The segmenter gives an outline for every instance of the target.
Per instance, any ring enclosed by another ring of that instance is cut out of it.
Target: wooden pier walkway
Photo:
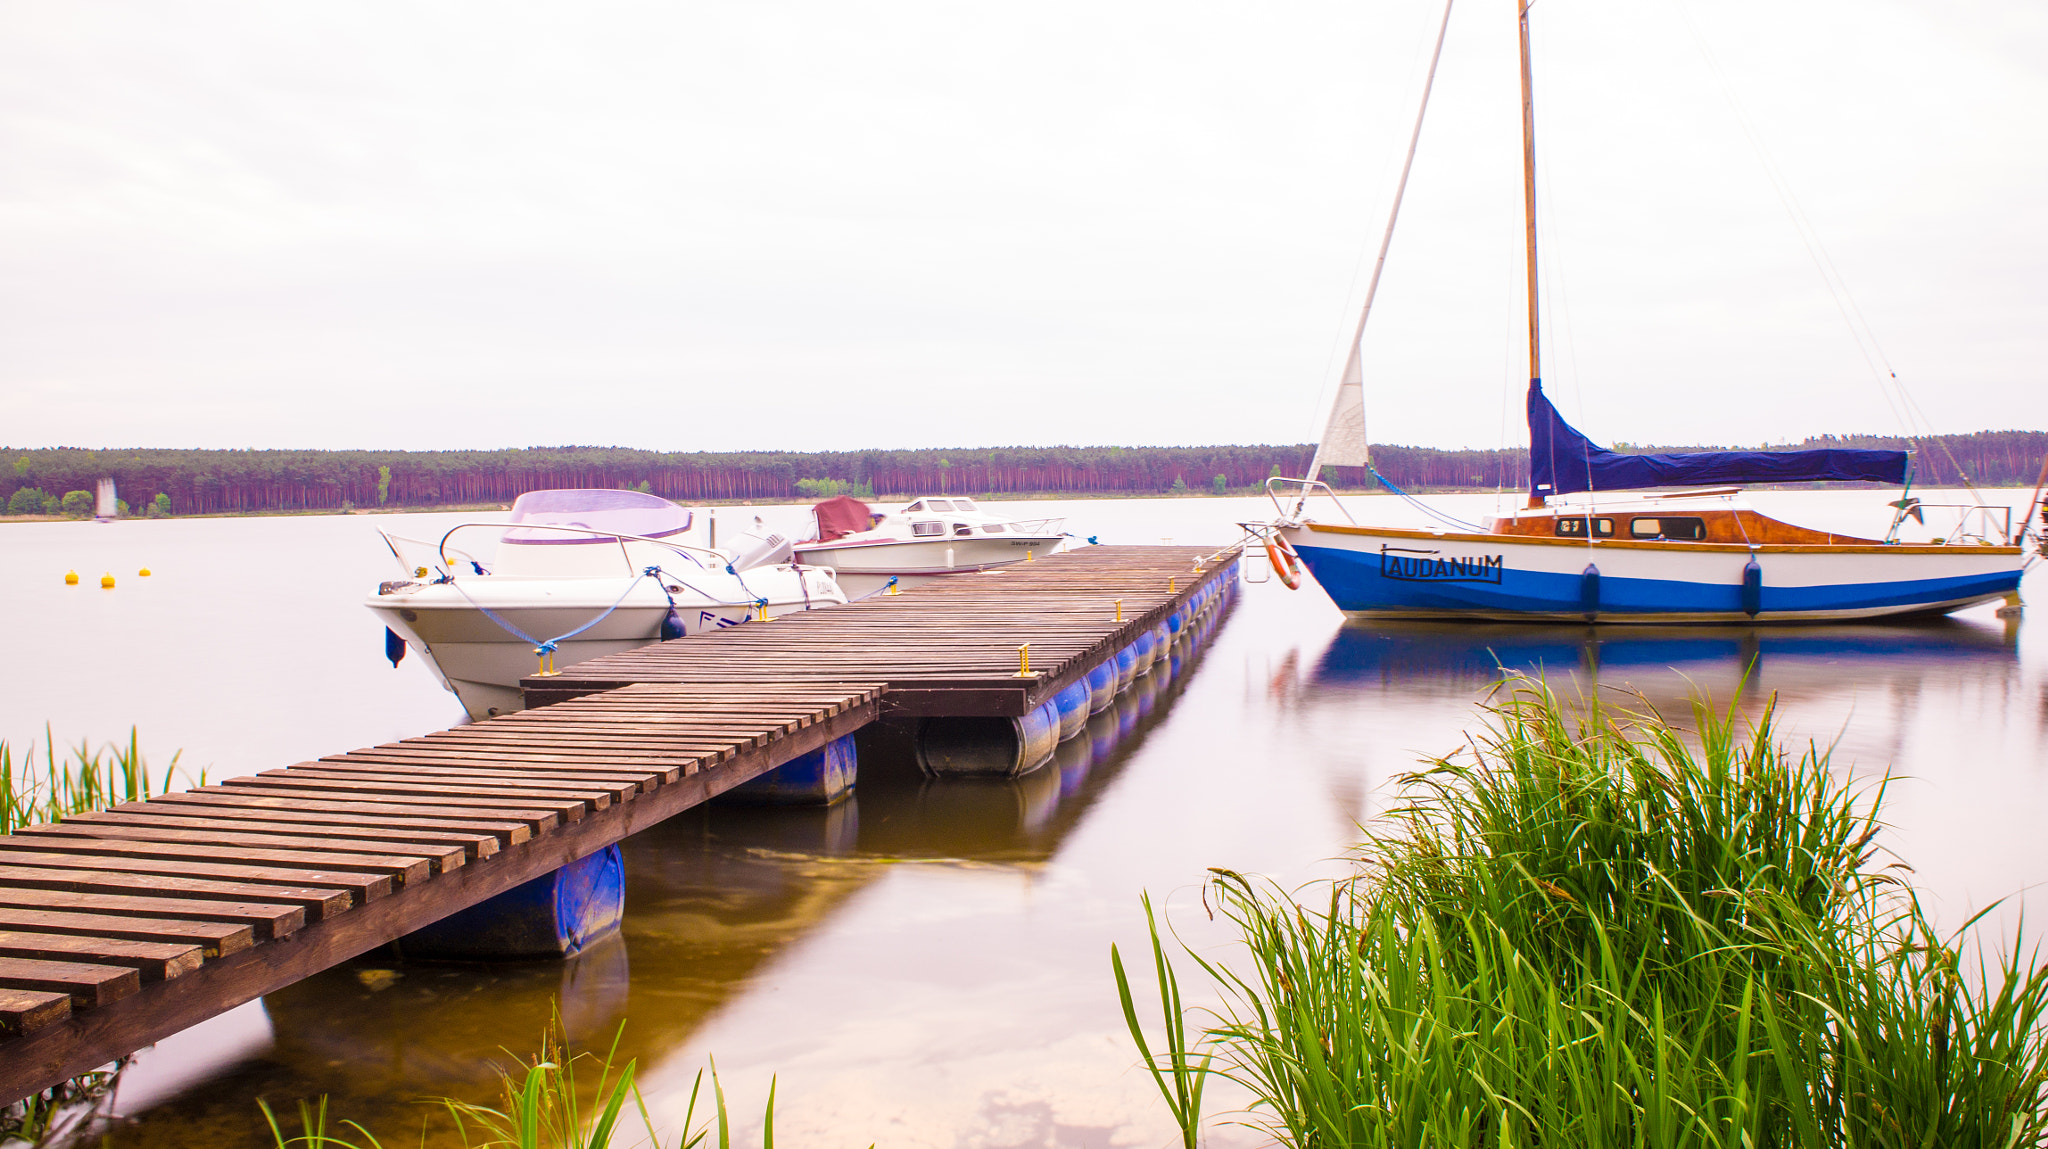
[[[890,714],[1022,716],[1233,569],[1196,548],[1099,547],[628,652],[527,681],[527,711],[0,835],[0,1104],[25,1097],[593,853]],[[1023,643],[1038,677],[1014,678]]]
[[[856,680],[885,683],[884,716],[1022,716],[1165,618],[1236,560],[1235,549],[1219,554],[1211,547],[1097,546],[923,585],[897,595],[876,595],[845,608],[789,614],[764,627],[751,624],[578,663],[553,677],[530,677],[523,682],[528,705],[542,705],[636,682],[827,683]],[[1033,679],[1019,679],[1018,647],[1028,643]]]

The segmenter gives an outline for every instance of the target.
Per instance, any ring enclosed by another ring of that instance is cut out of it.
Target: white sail
[[[111,521],[118,517],[118,503],[114,480],[110,478],[102,478],[98,483],[96,500],[95,517],[99,522]]]
[[[1317,451],[1317,466],[1364,466],[1369,463],[1360,356],[1358,347],[1354,344]]]

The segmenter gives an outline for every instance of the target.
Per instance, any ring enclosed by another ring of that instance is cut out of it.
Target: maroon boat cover
[[[869,508],[861,501],[848,496],[837,496],[814,505],[817,530],[816,542],[830,542],[849,534],[873,529],[874,521]]]

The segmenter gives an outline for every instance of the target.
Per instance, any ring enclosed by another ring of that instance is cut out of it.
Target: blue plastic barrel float
[[[1033,771],[1050,759],[1059,741],[1061,722],[1059,709],[1049,700],[1019,718],[976,716],[932,717],[920,720],[915,740],[915,755],[919,765],[927,774],[943,777],[1013,777]]]
[[[1137,675],[1137,660],[1136,645],[1132,644],[1120,649],[1114,657],[1117,676],[1115,689],[1118,694],[1127,691]]]
[[[787,804],[832,804],[850,795],[857,781],[858,765],[854,736],[848,734],[754,778],[721,796],[727,800]]]
[[[1089,690],[1088,710],[1090,714],[1100,713],[1109,707],[1116,693],[1118,677],[1114,656],[1110,656],[1087,672],[1085,682]]]
[[[1058,742],[1069,741],[1082,731],[1090,708],[1091,694],[1089,684],[1085,681],[1076,681],[1056,693],[1052,700],[1059,718]]]
[[[1146,630],[1137,635],[1132,645],[1136,658],[1135,673],[1142,674],[1148,670],[1156,654],[1156,640],[1151,630]]]
[[[479,961],[570,957],[618,930],[623,914],[624,892],[622,854],[615,844],[453,914],[402,938],[398,945],[406,958]]]

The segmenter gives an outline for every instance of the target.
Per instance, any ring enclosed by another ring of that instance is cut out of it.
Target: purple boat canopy
[[[1909,454],[1902,451],[1833,448],[1792,451],[1754,451],[1622,454],[1599,447],[1564,421],[1542,391],[1540,381],[1531,379],[1526,407],[1531,441],[1531,495],[1537,497],[1592,491],[1777,482],[1841,481],[1905,482]]]
[[[511,523],[538,526],[565,526],[624,535],[659,538],[689,530],[692,522],[691,512],[667,500],[638,491],[595,489],[551,489],[526,492],[515,500],[510,515]],[[616,544],[614,534],[582,534],[568,531],[522,530],[515,526],[505,532],[502,541],[515,544]]]

